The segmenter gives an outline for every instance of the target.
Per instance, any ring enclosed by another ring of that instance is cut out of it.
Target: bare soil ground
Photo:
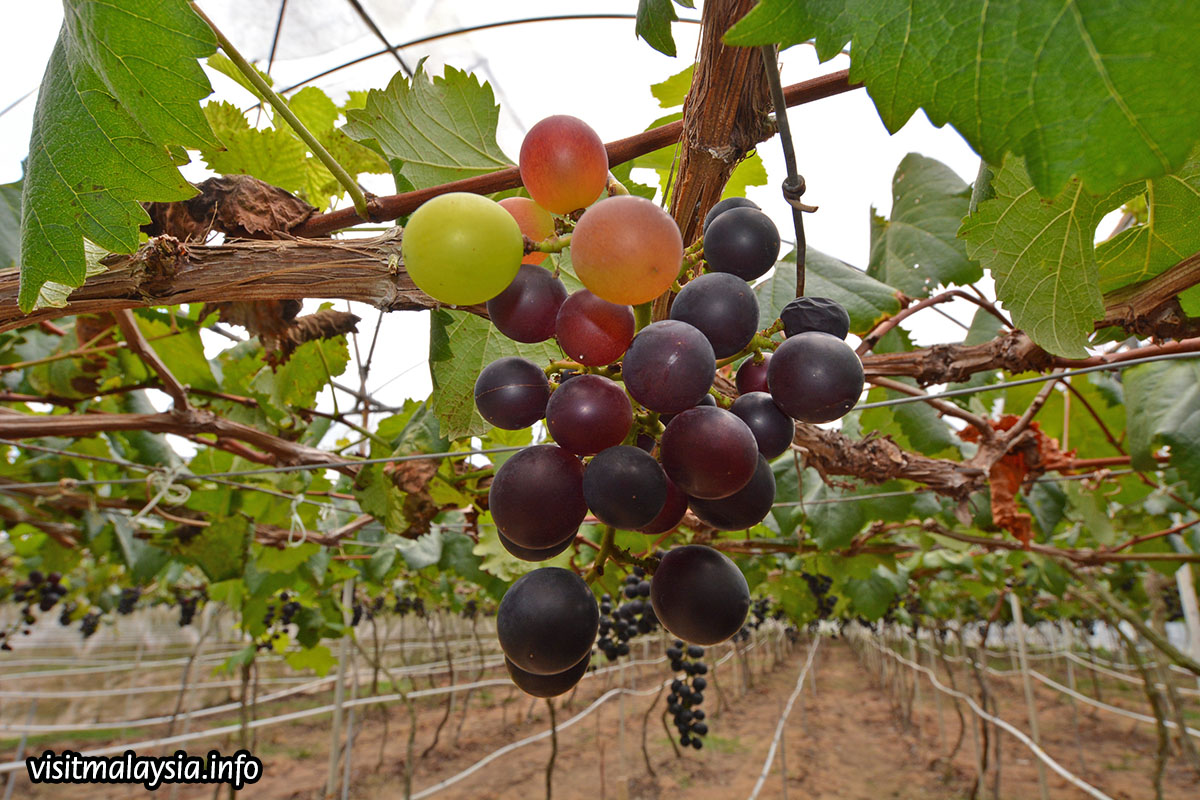
[[[759,797],[786,798],[820,800],[956,800],[969,797],[975,774],[974,739],[968,726],[956,755],[947,759],[960,730],[953,702],[943,697],[940,717],[932,688],[924,682],[910,722],[899,712],[895,697],[843,642],[824,640],[801,698],[787,721],[782,757],[777,757]],[[806,656],[807,644],[788,650],[763,647],[753,653],[750,685],[745,688],[739,659],[722,665],[705,693],[710,729],[704,749],[676,754],[661,720],[666,696],[614,698],[574,726],[559,732],[552,785],[554,798],[731,800],[748,797],[763,766],[779,716]],[[1156,746],[1154,728],[1099,712],[1077,712],[1056,693],[1038,689],[1038,710],[1044,748],[1067,768],[1118,800],[1152,798],[1151,776]],[[502,687],[475,691],[464,719],[461,694],[433,752],[415,762],[414,794],[456,774],[502,746],[549,728],[548,706]],[[329,716],[259,730],[253,749],[265,764],[264,778],[241,793],[257,800],[316,800],[323,797],[328,766]],[[403,798],[408,715],[403,705],[397,703],[356,713],[349,798]],[[443,800],[530,800],[545,796],[549,738],[510,752],[436,795]],[[1039,797],[1036,763],[1027,749],[1007,736],[1001,746],[1000,798],[1015,800]],[[560,702],[556,715],[560,725],[622,680],[644,691],[668,677],[662,664],[586,680],[568,704]],[[148,796],[141,787],[93,786],[32,786],[19,774],[13,798],[131,798]],[[1029,727],[1019,680],[992,678],[1001,716],[1024,731]],[[1164,798],[1200,798],[1200,782],[1176,754],[1167,767]],[[439,699],[418,703],[417,754],[428,748],[445,707]],[[106,742],[99,737],[90,741],[38,739],[31,751],[93,748]],[[157,796],[186,800],[217,797],[213,787],[160,788]],[[1071,800],[1087,796],[1050,772],[1049,796]],[[190,744],[191,753],[237,750],[236,739],[209,739]],[[261,715],[328,702],[328,693],[283,706],[273,705]],[[149,737],[162,731],[126,732],[118,742]],[[990,770],[982,797],[991,798],[995,773]],[[205,726],[237,721],[235,716],[203,720]],[[642,752],[643,720],[649,768]],[[713,648],[710,663],[726,649]]]

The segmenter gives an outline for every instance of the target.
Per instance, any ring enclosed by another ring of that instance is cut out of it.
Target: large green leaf
[[[347,123],[342,130],[352,138],[377,150],[389,161],[400,160],[399,173],[417,188],[424,188],[497,170],[512,165],[495,141],[499,109],[490,86],[469,73],[447,66],[443,77],[429,78],[421,67],[411,81],[399,72],[384,90],[372,90],[368,95],[365,108],[347,110]]]
[[[1096,247],[1101,291],[1108,291],[1152,278],[1186,257],[1200,250],[1200,153],[1196,153],[1177,173],[1150,180],[1146,183],[1147,219],[1145,223],[1130,228]]]
[[[533,344],[517,343],[504,336],[487,320],[466,312],[438,309],[431,312],[430,367],[433,390],[430,403],[441,424],[442,435],[452,439],[483,434],[492,427],[476,412],[474,404],[474,384],[482,368],[504,356],[521,356],[543,366],[563,355],[554,340]]]
[[[1133,466],[1138,469],[1148,470],[1157,467],[1152,453],[1163,444],[1170,447],[1171,465],[1176,467],[1193,491],[1200,491],[1200,363],[1171,361],[1140,365],[1126,370],[1123,375],[1127,415],[1127,433]]]
[[[211,141],[211,133],[197,102],[212,90],[195,60],[215,51],[214,35],[183,0],[69,0],[64,5],[65,22],[43,78],[33,123],[22,212],[20,308],[29,311],[38,303],[40,287],[49,280],[76,288],[86,279],[83,237],[110,251],[130,252],[138,246],[138,226],[148,220],[138,201],[172,201],[188,197],[195,191],[181,176],[169,152],[169,146],[201,146]]]
[[[903,158],[894,175],[892,185],[893,203],[890,218],[886,220],[872,215],[872,245],[868,274],[902,291],[911,297],[927,296],[937,285],[972,284],[982,276],[981,267],[967,257],[965,245],[955,235],[968,209],[971,189],[951,168],[936,160],[914,153]]]
[[[1129,188],[1103,197],[1086,192],[1078,179],[1072,179],[1052,201],[1042,198],[1033,187],[1019,158],[1007,158],[993,180],[995,198],[980,203],[976,213],[963,222],[960,234],[966,241],[968,254],[990,269],[995,279],[998,297],[1012,314],[1014,323],[1048,351],[1068,357],[1084,357],[1087,338],[1103,311],[1093,239],[1097,224],[1106,212],[1121,203],[1133,191]]]
[[[204,110],[219,140],[219,146],[202,148],[200,152],[206,164],[213,170],[222,174],[244,174],[251,175],[265,182],[292,192],[299,192],[305,187],[308,176],[305,166],[307,148],[290,130],[277,128],[253,129],[242,111],[230,103],[221,101],[206,104]]]
[[[14,266],[19,257],[20,247],[20,211],[22,187],[22,180],[14,183],[0,185],[0,269],[6,269]]]
[[[978,3],[961,0],[764,0],[726,34],[726,41],[736,45],[795,44],[815,37],[819,58],[827,61],[851,41],[851,80],[864,82],[887,128],[896,131],[921,107],[935,125],[951,123],[988,162],[999,163],[1007,151],[1024,155],[1039,193],[1056,196],[1072,175],[1078,175],[1091,192],[1107,193],[1131,181],[1169,173],[1180,167],[1200,135],[1200,94],[1195,93],[1195,76],[1200,73],[1200,53],[1194,45],[1200,25],[1200,5],[1191,0],[1162,0],[1153,4],[1131,0],[1011,0],[999,3]]]
[[[898,312],[900,308],[896,290],[848,264],[810,247],[806,257],[806,295],[831,298],[842,304],[850,315],[852,332],[863,334],[882,319]],[[777,264],[771,276],[755,286],[760,312],[760,329],[767,327],[775,321],[785,305],[796,296],[795,253],[791,253]]]

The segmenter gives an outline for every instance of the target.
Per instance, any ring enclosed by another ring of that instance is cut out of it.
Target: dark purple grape
[[[561,347],[567,356],[583,364],[591,366],[603,366],[618,360],[630,345],[636,329],[632,306],[611,304],[586,290],[579,290],[570,295],[561,305],[556,320],[556,336]]]
[[[489,491],[489,508],[497,528],[513,543],[521,547],[536,550],[552,548],[574,535],[587,513],[582,487],[583,467],[578,458],[562,448],[552,445],[539,445],[526,448],[513,455],[497,470]]]
[[[715,398],[711,393],[707,393],[694,407],[716,407],[717,403]],[[658,420],[665,426],[678,415],[676,414],[661,414]]]
[[[486,303],[489,316],[496,328],[509,339],[525,343],[534,343],[547,340],[555,335],[557,317],[560,307],[567,297],[567,291],[563,283],[545,268],[529,264],[522,264],[512,283],[501,293]]]
[[[535,549],[525,548],[515,544],[502,533],[497,531],[498,537],[505,550],[515,557],[523,561],[536,563],[548,560],[566,551],[574,541],[574,536],[569,536],[560,543],[552,547],[543,549]]]
[[[768,371],[770,393],[779,408],[796,420],[811,423],[825,423],[841,418],[857,403],[864,384],[864,374],[861,362],[853,349],[841,339],[823,332],[807,331],[788,338],[776,349]]]
[[[658,619],[669,632],[686,641],[702,645],[716,644],[729,638],[740,630],[748,614],[750,603],[748,583],[738,568],[727,556],[709,547],[697,545],[688,545],[672,549],[663,557],[651,580],[651,601]]]
[[[767,516],[774,502],[776,486],[773,472],[766,458],[760,455],[754,475],[747,485],[729,497],[713,500],[691,498],[689,504],[693,512],[704,523],[720,530],[742,530],[757,524]]]
[[[735,275],[722,272],[704,274],[685,285],[673,301],[669,318],[690,324],[702,332],[711,344],[716,358],[723,358],[736,354],[748,345],[757,332],[759,309],[754,293],[748,283]]]
[[[711,223],[716,217],[729,210],[740,207],[747,207],[759,210],[759,206],[746,198],[742,197],[730,197],[722,200],[715,204],[710,210],[705,218],[702,229],[702,233],[706,231]]]
[[[758,361],[753,357],[745,359],[739,367],[735,377],[736,388],[739,394],[746,394],[757,391],[768,392],[767,375],[771,353],[762,353],[762,360]]]
[[[548,698],[563,694],[575,687],[586,673],[591,657],[590,651],[577,664],[562,672],[549,675],[538,675],[521,669],[505,656],[505,665],[512,682],[525,693],[535,697]]]
[[[622,363],[622,377],[631,396],[648,409],[662,413],[677,413],[695,406],[707,393],[715,376],[715,357],[711,346],[703,333],[689,324],[673,320],[666,320],[650,324],[636,335]]]
[[[500,603],[497,616],[497,634],[503,652],[518,668],[536,675],[553,675],[570,669],[590,652],[598,630],[599,612],[595,598],[583,579],[570,570],[554,567],[542,567],[522,576],[506,592]]]
[[[760,277],[773,267],[779,254],[780,240],[777,228],[768,216],[754,208],[743,207],[729,210],[715,218],[703,235],[705,260],[713,271],[733,274],[748,282]]]
[[[807,331],[817,331],[824,332],[844,340],[849,332],[850,320],[848,313],[840,303],[829,298],[804,296],[796,298],[788,303],[780,313],[780,319],[783,324],[785,334],[788,338]]]
[[[730,412],[720,408],[698,407],[681,413],[668,425],[662,436],[660,447],[660,458],[666,474],[689,496],[711,499],[729,496],[747,484],[754,474],[759,456],[756,440],[748,425]]]
[[[633,420],[632,407],[628,397],[618,384],[600,375],[584,374],[573,377],[556,389],[545,408],[548,432],[560,446],[579,455],[591,455],[621,443],[629,433]]]
[[[614,446],[604,450],[594,457],[585,469],[583,487],[587,505],[600,521],[607,525],[626,530],[634,530],[653,521],[665,504],[668,492],[666,475],[656,460],[642,449],[630,446]]]
[[[498,359],[482,369],[474,386],[475,405],[481,416],[491,424],[502,429],[517,430],[528,427],[545,416],[548,401],[550,397],[550,386],[544,371],[534,363],[519,357],[511,356]]]
[[[638,528],[640,532],[654,535],[664,533],[677,527],[682,520],[688,509],[688,498],[668,476],[666,499],[662,509],[651,522]]]
[[[758,445],[759,452],[768,459],[773,459],[788,450],[793,440],[795,432],[795,422],[777,406],[769,393],[757,391],[742,395],[733,402],[730,411],[745,422],[754,435]]]

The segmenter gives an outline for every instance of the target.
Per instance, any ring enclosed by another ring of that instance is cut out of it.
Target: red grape
[[[716,272],[702,275],[685,285],[673,301],[669,318],[691,324],[704,334],[712,346],[716,358],[725,358],[739,352],[748,345],[757,332],[759,309],[753,290],[743,279],[727,273]]]
[[[555,229],[553,217],[543,208],[529,198],[516,196],[503,199],[497,202],[517,221],[521,234],[536,243],[540,242],[554,235]],[[549,254],[535,251],[524,255],[521,263],[538,265],[544,262]]]
[[[693,512],[704,523],[720,530],[740,530],[752,527],[763,520],[770,511],[775,499],[776,483],[771,467],[766,458],[760,455],[754,475],[746,486],[728,497],[717,499],[690,498],[689,504]]]
[[[667,291],[678,277],[683,257],[682,237],[675,221],[652,201],[632,195],[607,198],[589,209],[578,222],[572,234],[570,253],[576,274],[586,287],[598,296],[611,302],[634,305],[650,301]]]
[[[569,357],[589,366],[604,366],[620,358],[630,345],[636,329],[635,320],[632,308],[626,305],[618,305],[602,299],[585,289],[572,293],[561,305],[556,320],[556,333],[560,346]]]
[[[589,508],[602,523],[626,530],[633,530],[652,522],[663,508],[667,495],[667,478],[657,461],[645,451],[633,446],[615,446],[602,451],[591,460],[584,473],[584,495]]]
[[[601,195],[607,185],[608,159],[603,142],[593,129],[580,119],[565,115],[554,115],[541,120],[530,129],[523,140],[519,156],[520,178],[534,201],[547,211],[557,214],[565,214],[590,205]]]
[[[599,375],[585,374],[572,377],[555,390],[546,407],[547,429],[558,445],[577,455],[590,455],[620,444],[629,433],[633,421],[632,406],[627,396],[618,384]]]
[[[622,377],[631,396],[648,409],[662,413],[677,413],[695,406],[707,393],[715,376],[715,359],[712,348],[704,334],[689,324],[673,320],[666,320],[650,324],[636,335],[622,363]]]
[[[568,570],[555,567],[543,567],[528,573],[517,580],[506,592],[500,603],[497,615],[497,635],[504,654],[520,669],[536,675],[555,675],[570,669],[590,652],[598,630],[599,610],[593,594],[582,578]]]
[[[651,602],[656,615],[666,629],[679,638],[699,645],[712,645],[726,640],[741,629],[749,610],[750,600],[748,583],[738,568],[727,556],[709,547],[698,545],[688,545],[671,549],[662,559],[651,580]]]
[[[745,422],[755,436],[760,453],[768,459],[773,459],[789,449],[795,434],[795,422],[777,406],[769,393],[763,392],[752,392],[738,397],[729,410]]]
[[[494,522],[501,533],[516,545],[533,550],[544,550],[555,547],[574,535],[587,513],[582,487],[583,466],[577,457],[562,448],[551,445],[539,445],[523,449],[511,457],[497,470],[489,491],[489,507]]]
[[[481,371],[474,386],[474,397],[477,410],[491,424],[502,429],[517,430],[525,428],[544,417],[550,394],[549,384],[544,371],[534,363],[519,357],[512,356],[498,359],[487,366]]]
[[[554,336],[558,311],[567,297],[567,292],[563,283],[545,268],[523,263],[511,284],[497,296],[487,301],[487,308],[490,319],[497,329],[508,338],[522,343],[534,343],[544,341]]]
[[[678,526],[682,520],[688,508],[688,498],[668,476],[666,500],[662,509],[652,521],[638,529],[641,532],[649,534],[660,534],[671,530]]]
[[[756,362],[755,356],[744,360],[738,369],[735,378],[736,387],[739,394],[745,394],[757,391],[768,392],[767,374],[771,353],[762,353],[762,359]]]
[[[809,423],[825,423],[841,418],[857,403],[864,384],[864,374],[861,362],[853,349],[841,339],[824,332],[807,331],[789,337],[776,349],[768,371],[770,393],[779,407],[792,418]]]
[[[688,496],[712,499],[729,496],[747,484],[753,476],[759,455],[756,440],[750,428],[740,419],[725,409],[706,407],[696,407],[683,412],[673,419],[663,433],[660,448],[660,459],[667,474]]]

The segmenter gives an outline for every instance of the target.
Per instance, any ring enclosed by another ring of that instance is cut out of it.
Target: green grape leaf
[[[277,572],[294,573],[300,566],[305,564],[317,553],[321,550],[321,546],[312,542],[301,542],[302,533],[297,532],[294,544],[286,544],[282,548],[254,545],[256,567],[261,572]]]
[[[348,122],[342,129],[351,138],[378,151],[390,162],[399,161],[399,174],[417,188],[424,188],[497,170],[512,165],[495,141],[499,109],[490,86],[469,73],[447,66],[443,77],[428,78],[421,63],[412,81],[399,72],[384,90],[370,90],[364,108],[346,110]]]
[[[301,671],[311,668],[318,677],[325,677],[339,662],[327,645],[317,645],[312,647],[292,651],[285,654],[284,659],[291,670]]]
[[[1165,444],[1170,447],[1170,461],[1193,492],[1200,491],[1200,362],[1165,361],[1135,366],[1122,373],[1127,413],[1127,435],[1134,469],[1150,470],[1158,467],[1153,456],[1158,447]]]
[[[439,570],[456,575],[482,588],[498,601],[509,587],[506,582],[482,570],[482,558],[473,552],[476,544],[470,537],[460,531],[445,531],[442,535],[442,554],[438,566]]]
[[[881,320],[898,312],[900,308],[896,290],[848,264],[810,247],[806,257],[806,295],[831,298],[842,304],[850,315],[852,332],[860,334],[865,333]],[[775,266],[773,274],[755,286],[760,312],[759,329],[772,325],[786,304],[795,297],[796,282],[794,253],[790,253]]]
[[[222,52],[217,52],[206,60],[207,66],[233,80],[258,99],[263,102],[264,99],[258,90],[232,60]],[[274,85],[274,79],[266,72],[251,63],[251,66],[269,87]]]
[[[866,579],[848,578],[843,581],[840,588],[853,604],[854,611],[870,620],[877,620],[886,613],[893,599],[905,588],[907,581],[903,576],[899,576],[882,566],[877,566]]]
[[[504,356],[520,356],[543,366],[563,356],[554,340],[533,344],[521,344],[508,339],[486,320],[467,312],[436,309],[431,312],[431,329],[429,362],[433,387],[431,405],[442,425],[442,434],[451,439],[480,435],[492,428],[477,412],[474,405],[474,384],[482,368]]]
[[[1200,74],[1200,53],[1193,44],[1200,25],[1200,4],[1185,0],[1146,3],[1133,0],[1020,0],[988,4],[943,0],[916,3],[912,0],[763,0],[724,36],[727,43],[736,45],[797,44],[815,37],[819,57],[826,61],[851,42],[850,80],[864,82],[888,130],[897,132],[920,107],[935,125],[952,124],[989,163],[999,163],[1008,151],[1024,156],[1039,193],[1056,196],[1075,174],[1092,193],[1108,193],[1131,181],[1171,173],[1181,166],[1200,136],[1200,96],[1194,90],[1195,75]]]
[[[1011,313],[1014,324],[1026,331],[1033,341],[1052,353],[1070,357],[1085,357],[1087,340],[1103,310],[1093,240],[1097,225],[1106,212],[1119,205],[1131,192],[1130,188],[1102,197],[1086,192],[1078,179],[1072,179],[1059,195],[1050,200],[1041,197],[1033,187],[1020,159],[1009,157],[994,178],[995,197],[980,204],[975,214],[965,220],[958,234],[966,241],[968,255],[992,270],[998,298]]]
[[[666,109],[682,106],[692,83],[695,65],[693,63],[681,71],[656,84],[652,84],[650,88],[651,93],[659,103],[660,107]]]
[[[300,193],[308,183],[307,148],[290,130],[273,128],[257,129],[251,127],[243,112],[232,104],[222,101],[205,104],[204,110],[219,140],[219,146],[200,148],[201,155],[209,168],[222,174],[247,174],[291,192]]]
[[[671,22],[678,20],[672,0],[639,0],[635,26],[635,35],[642,39],[654,49],[670,57],[676,57],[676,47],[671,30]]]
[[[244,574],[250,533],[250,523],[241,517],[228,517],[214,520],[208,527],[203,528],[186,540],[181,538],[176,548],[177,552],[197,565],[213,583],[240,577]]]
[[[402,556],[409,569],[416,571],[439,563],[442,557],[443,544],[441,531],[433,530],[414,539],[401,539],[396,543],[395,548]]]
[[[1179,172],[1153,179],[1146,184],[1147,218],[1144,224],[1135,225],[1099,245],[1096,250],[1101,290],[1105,292],[1152,278],[1200,249],[1200,152],[1196,152]]]
[[[964,243],[955,236],[969,205],[970,187],[942,162],[914,153],[903,158],[894,175],[892,185],[893,204],[889,220],[872,215],[871,236],[872,244],[868,274],[902,291],[910,297],[928,296],[937,285],[969,285],[983,277],[980,265],[968,259]]]
[[[23,180],[0,186],[0,269],[7,269],[15,265],[19,258],[20,249],[20,215],[22,186]]]

